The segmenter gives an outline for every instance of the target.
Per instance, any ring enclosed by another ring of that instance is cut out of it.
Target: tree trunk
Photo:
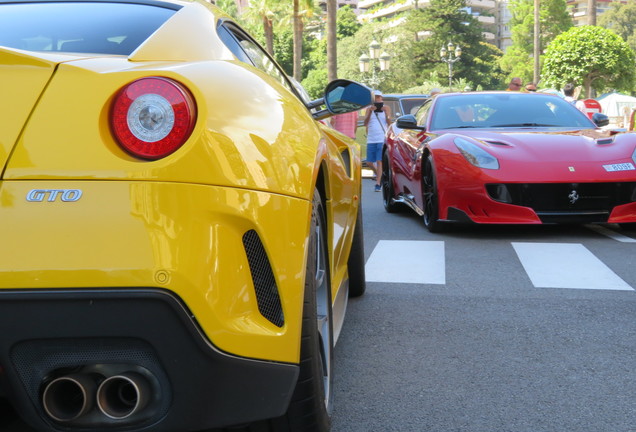
[[[586,75],[584,78],[583,87],[585,91],[585,97],[587,98],[591,98],[592,92],[592,83],[593,79],[590,75]]]
[[[534,0],[534,64],[534,68],[533,81],[537,86],[540,79],[540,14],[540,0]]]
[[[588,0],[587,3],[588,24],[589,25],[596,25],[596,0]]]
[[[299,0],[293,0],[293,77],[300,83],[302,79],[301,69],[302,47],[302,20],[299,13]]]
[[[266,41],[266,49],[268,53],[272,56],[274,55],[273,30],[273,24],[272,20],[264,16],[263,19],[263,23],[264,33]]]
[[[326,28],[327,48],[327,60],[328,82],[337,79],[337,32],[336,21],[338,5],[337,4],[337,0],[327,0],[327,24]]]

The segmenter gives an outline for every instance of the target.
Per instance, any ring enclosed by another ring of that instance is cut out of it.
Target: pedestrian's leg
[[[381,191],[381,187],[382,167],[382,163],[381,158],[378,158],[378,159],[375,164],[376,170],[376,183],[374,191],[379,192]]]

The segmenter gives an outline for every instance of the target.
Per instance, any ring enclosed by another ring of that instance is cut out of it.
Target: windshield
[[[37,2],[33,3],[0,3],[0,45],[30,51],[42,51],[113,54],[129,55],[133,51],[177,11],[176,10],[143,4],[94,2]]]
[[[596,127],[589,119],[572,104],[557,96],[515,92],[513,93],[488,93],[461,94],[438,97],[432,110],[431,130],[459,128],[501,128],[546,127],[569,128],[592,128]]]

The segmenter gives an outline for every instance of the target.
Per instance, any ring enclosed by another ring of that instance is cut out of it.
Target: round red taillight
[[[115,98],[111,112],[111,124],[112,130],[118,142],[123,149],[135,157],[151,160],[156,160],[170,155],[183,145],[191,134],[196,118],[196,109],[193,97],[181,84],[165,78],[157,77],[150,77],[137,80],[124,87]]]

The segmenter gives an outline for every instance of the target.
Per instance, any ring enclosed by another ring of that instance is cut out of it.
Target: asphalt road
[[[374,193],[372,180],[364,180],[363,207],[368,280],[366,295],[350,301],[346,322],[335,352],[335,405],[332,431],[469,432],[521,431],[618,432],[636,431],[636,239],[636,233],[624,233],[616,226],[602,227],[600,232],[586,226],[486,227],[462,227],[443,234],[429,234],[415,213],[388,214],[382,209],[380,193]]]

